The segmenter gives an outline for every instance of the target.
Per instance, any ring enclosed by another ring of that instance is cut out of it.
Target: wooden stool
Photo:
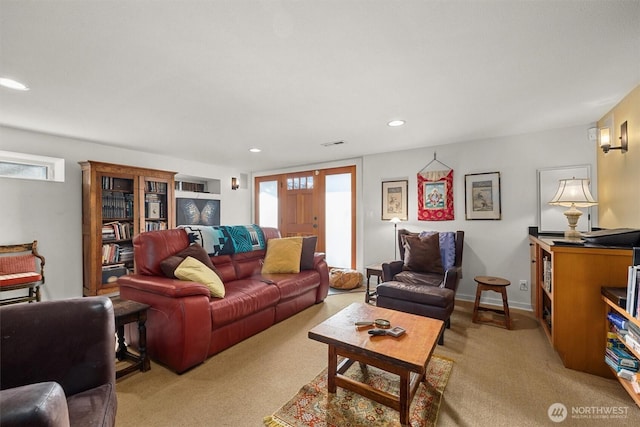
[[[477,288],[472,320],[475,323],[484,322],[493,323],[511,329],[511,321],[509,311],[506,287],[510,285],[509,281],[503,278],[488,276],[477,276],[473,279],[477,282]],[[494,309],[480,306],[480,300],[482,291],[494,291],[502,294],[503,310]],[[491,319],[480,319],[478,315],[478,311],[489,311],[504,315],[504,325],[502,322]]]

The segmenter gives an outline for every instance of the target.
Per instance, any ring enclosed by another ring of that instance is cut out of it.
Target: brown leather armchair
[[[449,255],[455,259],[448,268],[444,268],[442,273],[405,270],[405,245],[407,236],[416,237],[421,233],[412,233],[405,229],[398,230],[399,250],[401,260],[382,264],[382,276],[383,282],[376,287],[376,305],[382,307],[433,318],[443,320],[448,329],[450,325],[450,316],[454,309],[455,303],[455,295],[462,273],[462,257],[464,242],[464,231],[455,231],[453,247],[448,249],[455,251]],[[444,335],[440,335],[439,344],[444,344]]]
[[[0,307],[0,331],[2,355],[0,359],[0,426],[114,426],[117,407],[115,384],[115,331],[113,307],[110,299],[106,297],[89,297]]]

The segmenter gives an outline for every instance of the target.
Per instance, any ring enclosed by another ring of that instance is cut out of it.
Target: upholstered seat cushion
[[[8,286],[38,282],[42,280],[42,276],[40,274],[33,272],[25,272],[21,273],[5,274],[0,274],[0,286]]]
[[[394,276],[394,280],[399,282],[403,282],[408,284],[420,286],[420,285],[425,286],[441,287],[443,283],[443,274],[426,273],[422,273],[410,271],[402,271]]]
[[[454,291],[450,289],[424,285],[419,285],[395,281],[391,281],[382,283],[376,287],[378,297],[384,297],[399,300],[409,301],[416,304],[420,304],[445,308],[453,304],[454,296]]]

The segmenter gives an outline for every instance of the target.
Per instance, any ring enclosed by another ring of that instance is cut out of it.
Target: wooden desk
[[[310,339],[328,344],[328,393],[335,393],[338,386],[344,388],[399,411],[401,425],[408,425],[410,405],[420,382],[425,380],[426,368],[445,323],[439,320],[373,306],[365,303],[354,303],[315,327],[308,334]],[[400,376],[400,391],[397,397],[358,382],[343,375],[356,360],[363,369],[370,365]],[[398,338],[387,336],[370,336],[367,331],[373,327],[356,327],[354,322],[382,318],[390,321],[392,326],[402,326],[407,332]],[[338,356],[342,356],[346,358],[338,365]]]
[[[112,300],[114,311],[116,328],[118,343],[118,348],[116,352],[116,356],[119,361],[126,361],[133,362],[128,366],[121,369],[116,372],[116,378],[119,378],[137,370],[144,372],[150,370],[150,362],[146,350],[146,327],[147,311],[149,305],[133,301],[120,299],[120,297],[114,297]],[[139,355],[130,352],[127,347],[124,336],[124,325],[137,321],[139,334],[138,345]]]

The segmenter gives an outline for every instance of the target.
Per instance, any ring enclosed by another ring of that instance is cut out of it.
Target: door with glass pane
[[[317,251],[325,252],[328,264],[332,267],[355,268],[355,166],[335,168],[261,177],[255,178],[255,209],[256,221],[260,226],[278,227],[283,237],[314,235],[318,236]]]

